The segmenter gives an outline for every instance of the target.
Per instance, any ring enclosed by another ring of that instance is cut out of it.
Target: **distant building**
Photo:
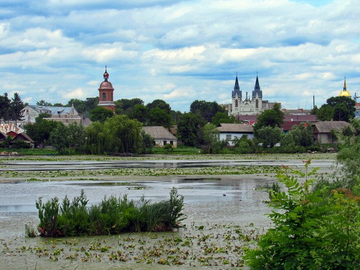
[[[177,138],[167,130],[167,129],[162,126],[144,126],[143,129],[145,132],[153,138],[155,142],[155,146],[160,147],[162,147],[168,144],[172,145],[175,149],[177,146]]]
[[[220,126],[216,128],[219,130],[219,140],[221,141],[225,141],[227,142],[229,146],[234,146],[234,140],[239,139],[241,139],[242,136],[246,135],[248,139],[253,139],[254,137],[253,125],[240,124],[232,123],[220,123]]]
[[[332,133],[335,131],[342,131],[346,128],[350,126],[350,123],[343,121],[318,121],[320,122],[313,123],[312,126],[313,128],[314,142],[317,143],[323,144],[330,143],[334,142],[334,137]]]
[[[232,92],[232,103],[226,106],[229,115],[234,115],[235,117],[241,115],[257,115],[264,111],[264,110],[273,108],[275,103],[271,103],[267,100],[263,100],[263,95],[262,91],[260,87],[258,76],[256,78],[254,89],[251,96],[248,95],[248,92],[246,92],[246,96],[244,97],[239,85],[238,78],[236,75],[234,89]]]
[[[34,146],[34,141],[26,134],[25,134],[23,129],[17,126],[17,124],[13,123],[8,123],[6,124],[0,124],[0,142],[1,142],[7,139],[7,137],[11,137],[12,139],[10,144],[16,141],[20,140],[28,144],[29,144],[30,148]]]
[[[35,123],[35,120],[40,114],[45,113],[49,114],[51,116],[43,119],[57,121],[67,125],[74,122],[80,124],[82,123],[82,118],[73,106],[71,107],[49,106],[26,105],[21,111],[22,115],[23,123],[26,124],[31,123]]]
[[[113,95],[114,89],[111,83],[111,82],[108,81],[109,75],[108,71],[107,73],[107,69],[105,66],[105,71],[103,75],[104,79],[104,81],[100,84],[99,91],[99,101],[98,106],[100,106],[113,111],[114,113],[115,111],[115,105],[113,101]]]

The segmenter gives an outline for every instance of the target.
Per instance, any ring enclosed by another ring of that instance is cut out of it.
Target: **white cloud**
[[[64,98],[71,99],[75,98],[80,99],[84,98],[86,96],[84,91],[82,90],[84,89],[78,88],[76,89],[71,92],[67,93],[63,95]]]

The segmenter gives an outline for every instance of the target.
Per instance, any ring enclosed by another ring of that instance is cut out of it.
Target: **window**
[[[235,107],[238,107],[238,100],[235,100]]]
[[[231,139],[231,133],[230,135],[226,135],[226,141],[232,140]]]
[[[102,99],[105,100],[106,100],[106,93],[102,93]]]

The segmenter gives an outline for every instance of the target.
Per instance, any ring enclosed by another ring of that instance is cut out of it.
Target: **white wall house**
[[[160,147],[162,147],[168,144],[172,145],[173,149],[177,147],[177,138],[166,129],[162,126],[146,126],[142,128],[145,132],[153,138],[155,142],[155,146]]]
[[[253,139],[254,135],[253,126],[244,124],[225,123],[221,123],[219,127],[216,128],[219,130],[219,139],[225,141],[227,141],[230,146],[234,146],[234,141],[236,138],[239,139],[244,135],[246,135],[248,139]]]

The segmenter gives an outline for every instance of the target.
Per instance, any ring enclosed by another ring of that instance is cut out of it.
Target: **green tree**
[[[94,121],[105,122],[105,120],[114,116],[114,113],[110,110],[103,107],[97,106],[99,107],[97,107],[91,111],[91,115],[90,117],[91,121]]]
[[[332,97],[328,99],[327,100],[327,104],[322,105],[316,114],[319,120],[326,121],[332,120],[337,121],[343,121],[350,122],[350,120],[354,118],[356,109],[355,108],[355,104],[356,102],[352,99],[349,97],[339,96],[337,97]]]
[[[292,127],[291,134],[296,145],[302,146],[303,147],[307,147],[313,145],[313,140],[314,142],[313,135],[311,125],[308,123],[301,123],[300,125],[296,125]]]
[[[119,115],[120,114],[124,114],[128,116],[131,116],[136,105],[144,105],[144,101],[139,98],[135,98],[131,99],[121,99],[114,102],[115,104],[115,113]]]
[[[33,139],[37,146],[40,146],[49,145],[51,132],[60,125],[64,125],[60,122],[58,122],[41,118],[38,117],[35,123],[25,125],[24,128],[26,131],[27,135],[28,135]]]
[[[5,122],[9,121],[10,117],[10,105],[11,101],[8,97],[8,95],[6,92],[2,97],[0,94],[0,122],[2,118]]]
[[[36,104],[38,106],[52,106],[52,104],[48,102],[47,102],[44,100],[39,100],[41,101],[37,101]]]
[[[257,119],[257,121],[254,125],[254,133],[255,137],[258,137],[258,131],[263,128],[266,127],[270,127],[274,128],[276,127],[280,127],[281,125],[284,121],[284,114],[280,109],[280,104],[276,103],[275,103],[273,108],[271,109],[266,110],[259,115]]]
[[[191,113],[185,113],[180,117],[178,125],[178,135],[183,144],[187,146],[194,146],[198,144],[199,142],[199,132],[201,128],[205,125],[205,120],[200,116],[196,114],[189,112]]]
[[[217,102],[211,102],[195,100],[190,106],[190,112],[197,114],[201,116],[205,119],[205,121],[210,123],[217,112],[225,112],[225,109],[218,104]]]
[[[152,109],[158,108],[162,110],[164,110],[169,114],[171,113],[171,109],[170,105],[163,100],[157,99],[152,102],[147,104],[146,106],[149,110],[150,111]]]
[[[85,131],[84,127],[80,124],[72,123],[67,126],[63,125],[59,125],[52,131],[50,135],[50,139],[51,143],[60,154],[80,153],[85,143]]]
[[[148,121],[148,125],[158,126],[171,127],[172,123],[172,121],[171,114],[168,113],[166,109],[162,109],[159,107],[155,107],[157,108],[153,108],[149,109],[148,116],[149,120]]]
[[[219,126],[221,122],[222,123],[235,123],[235,116],[233,115],[229,116],[226,112],[217,112],[213,118],[211,123],[215,125],[215,126]]]
[[[321,121],[331,121],[333,119],[334,113],[334,108],[328,104],[325,104],[321,106],[316,113],[316,117]]]
[[[149,154],[153,153],[153,148],[155,144],[154,138],[153,138],[143,130],[141,131],[142,143],[142,153],[145,154]]]
[[[280,142],[283,132],[282,131],[279,127],[273,127],[267,126],[258,130],[257,135],[257,139],[262,143],[263,147],[264,148],[268,148],[266,147],[272,148],[278,143]]]
[[[143,142],[141,134],[142,124],[136,120],[130,119],[125,115],[118,115],[107,119],[104,123],[96,122],[91,123],[86,129],[86,151],[91,154],[100,154],[123,153],[141,153],[143,149]]]
[[[203,139],[205,144],[203,150],[207,153],[212,154],[216,154],[220,153],[221,148],[221,144],[219,138],[219,131],[214,124],[206,124],[202,129]]]
[[[134,107],[132,112],[130,116],[133,119],[135,119],[144,124],[148,123],[147,122],[148,116],[148,111],[147,107],[141,104],[136,104]]]
[[[21,111],[24,107],[24,105],[18,93],[14,93],[14,96],[11,101],[10,106],[11,116],[11,120],[16,121],[21,120]]]

